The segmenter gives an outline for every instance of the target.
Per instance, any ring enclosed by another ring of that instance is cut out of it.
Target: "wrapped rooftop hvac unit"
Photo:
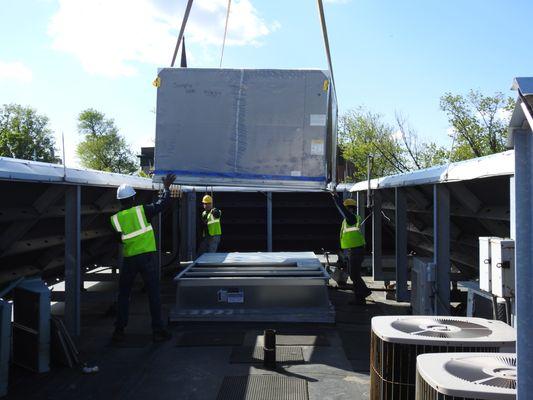
[[[329,181],[335,181],[336,159],[336,135],[337,113],[335,98],[327,72],[319,70],[260,70],[226,69],[164,68],[159,71],[160,84],[157,95],[156,139],[155,154],[155,181],[170,171],[177,175],[176,183],[206,186],[225,185],[256,187],[275,187],[311,189],[324,189]]]
[[[444,354],[427,354],[417,357],[416,400],[516,400],[516,354],[506,353],[485,353],[481,354],[467,353],[448,353]]]
[[[370,400],[415,400],[416,356],[425,353],[468,352],[487,352],[514,351],[516,336],[515,330],[501,321],[486,320],[479,318],[416,316],[381,316],[372,318],[371,349],[370,363],[371,383]]]

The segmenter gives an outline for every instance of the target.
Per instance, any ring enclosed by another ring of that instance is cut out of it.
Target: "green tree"
[[[343,157],[348,161],[354,164],[355,170],[350,180],[358,181],[366,179],[367,169],[367,159],[368,155],[374,155],[373,170],[373,176],[382,176],[407,171],[408,169],[399,144],[393,137],[394,129],[383,121],[381,115],[373,113],[362,108],[348,111],[341,117],[339,127],[339,145],[341,149]]]
[[[118,130],[115,125],[114,121],[111,119],[106,119],[104,114],[94,109],[90,108],[81,112],[78,117],[78,129],[79,133],[86,135],[99,136],[104,136],[110,134],[117,134]]]
[[[138,167],[133,153],[123,136],[119,134],[117,127],[112,119],[106,119],[104,114],[93,109],[88,109],[81,112],[78,117],[78,130],[80,134],[84,135],[84,140],[80,142],[77,148],[77,154],[83,167],[111,172],[126,173],[132,173],[137,171]]]
[[[506,136],[510,113],[514,106],[514,100],[510,97],[505,97],[500,91],[491,96],[485,95],[478,91],[472,90],[466,95],[455,95],[448,92],[440,98],[440,107],[446,114],[455,134],[454,149],[450,160],[456,161],[479,157],[500,152],[505,150]]]
[[[449,162],[449,157],[450,153],[445,148],[434,143],[430,142],[431,143],[423,143],[421,150],[419,154],[421,164],[420,169],[429,168],[433,166],[441,165],[445,164]]]
[[[445,163],[449,155],[444,148],[438,146],[434,143],[421,142],[415,132],[402,116],[396,116],[397,127],[386,123],[381,115],[360,108],[346,112],[340,120],[339,128],[339,143],[343,157],[354,165],[355,170],[352,176],[348,177],[348,181],[360,181],[367,178],[367,158],[370,154],[373,158],[372,177],[384,176],[392,174],[401,173]]]
[[[49,119],[43,115],[39,115],[36,110],[30,107],[26,107],[16,104],[4,104],[0,110],[0,156],[47,162],[56,163],[61,161],[55,154],[55,142],[52,131],[49,127]]]
[[[423,169],[438,165],[446,164],[449,158],[449,152],[443,147],[431,142],[425,142],[420,140],[417,133],[409,125],[406,119],[397,113],[396,118],[396,122],[398,129],[395,134],[395,136],[401,138],[402,150],[407,160],[407,164],[410,170]]]

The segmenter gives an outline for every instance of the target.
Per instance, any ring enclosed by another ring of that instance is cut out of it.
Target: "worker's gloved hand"
[[[163,177],[163,183],[165,188],[167,189],[171,188],[170,187],[174,182],[176,178],[176,177],[174,174],[170,173],[169,174],[168,173],[164,179]]]

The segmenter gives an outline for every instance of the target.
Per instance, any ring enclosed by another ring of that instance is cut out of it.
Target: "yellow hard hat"
[[[346,207],[351,206],[355,207],[357,206],[357,202],[352,198],[348,198],[343,201],[343,205]]]
[[[202,203],[205,204],[212,204],[213,202],[213,200],[211,196],[209,195],[205,195],[202,200]]]

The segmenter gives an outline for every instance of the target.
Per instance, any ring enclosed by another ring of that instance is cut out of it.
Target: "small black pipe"
[[[268,329],[264,331],[264,347],[271,349],[276,347],[276,331],[272,329]]]
[[[271,370],[276,370],[276,331],[272,329],[268,329],[264,331],[264,348],[263,346],[264,353],[264,367]]]

